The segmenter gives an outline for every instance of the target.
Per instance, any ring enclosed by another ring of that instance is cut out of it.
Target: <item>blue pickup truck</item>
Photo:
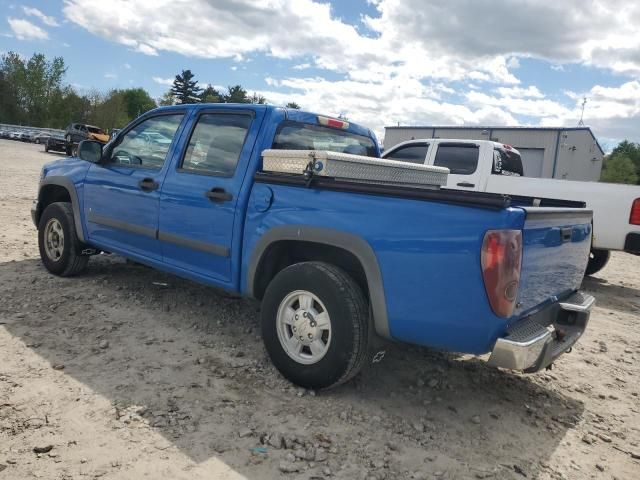
[[[67,277],[81,272],[91,256],[106,251],[196,281],[261,300],[261,327],[266,350],[281,373],[296,384],[313,389],[329,388],[352,378],[364,365],[373,336],[451,351],[490,355],[490,365],[529,372],[547,367],[578,340],[586,326],[594,297],[579,292],[591,244],[591,212],[577,205],[530,198],[363,181],[263,170],[263,150],[321,150],[379,157],[379,147],[372,131],[352,123],[300,111],[261,105],[201,104],[158,108],[136,119],[106,145],[89,141],[81,142],[78,157],[55,161],[43,166],[38,194],[31,211],[37,229],[42,263],[51,273]]]

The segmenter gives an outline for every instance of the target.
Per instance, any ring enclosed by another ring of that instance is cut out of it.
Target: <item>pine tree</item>
[[[200,96],[202,103],[220,103],[223,99],[223,95],[210,84],[209,83],[205,89],[202,92]]]
[[[194,80],[193,81],[194,75],[189,69],[186,70],[182,70],[181,74],[176,75],[172,88],[170,90],[171,94],[176,98],[177,102],[183,104],[192,103],[196,103],[200,101],[199,96],[202,90],[198,85],[198,81]]]

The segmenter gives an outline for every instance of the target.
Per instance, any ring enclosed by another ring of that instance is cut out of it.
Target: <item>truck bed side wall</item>
[[[507,322],[493,314],[487,300],[480,267],[480,251],[484,233],[487,229],[510,228],[523,228],[524,212],[519,209],[494,210],[408,199],[339,192],[271,184],[255,184],[247,213],[243,248],[242,285],[246,293],[250,255],[262,235],[277,226],[301,224],[345,232],[363,238],[373,248],[381,271],[391,337],[397,340],[455,351],[474,353],[483,353],[489,350],[498,336],[503,333]],[[271,207],[263,213],[255,205],[262,205],[270,189],[273,195]]]

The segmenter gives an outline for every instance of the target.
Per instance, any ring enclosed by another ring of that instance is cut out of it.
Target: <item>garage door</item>
[[[524,176],[529,177],[535,177],[539,178],[542,177],[542,171],[544,156],[544,149],[517,148],[521,155],[523,166]]]

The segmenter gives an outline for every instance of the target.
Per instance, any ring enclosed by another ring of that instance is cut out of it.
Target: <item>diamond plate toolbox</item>
[[[320,150],[289,150],[267,149],[262,152],[263,162],[263,171],[290,174],[303,174],[311,168],[314,175],[365,182],[392,184],[400,184],[439,187],[446,185],[449,169],[442,167],[429,166],[349,154]]]

